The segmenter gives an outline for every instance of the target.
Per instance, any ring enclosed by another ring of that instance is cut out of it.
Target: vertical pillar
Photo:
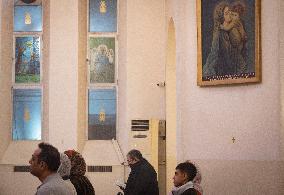
[[[48,123],[49,127],[47,140],[56,146],[60,150],[64,150],[68,148],[73,148],[77,149],[77,129],[78,117],[77,113],[78,91],[78,0],[50,0],[50,29],[49,36],[50,40],[49,45],[49,60],[48,97]]]

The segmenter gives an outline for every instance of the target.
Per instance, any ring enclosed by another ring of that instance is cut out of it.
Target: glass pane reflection
[[[13,92],[13,133],[12,131],[13,136],[13,140],[41,140],[41,102],[42,94],[40,89],[14,89]]]
[[[89,94],[88,123],[88,139],[91,140],[108,140],[112,139],[116,137],[116,90],[114,89],[96,89],[94,90],[89,90]]]

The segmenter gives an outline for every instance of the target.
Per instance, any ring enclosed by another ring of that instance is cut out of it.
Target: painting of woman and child
[[[198,8],[198,77],[197,81],[199,86],[226,84],[256,82],[260,82],[261,78],[260,65],[261,50],[260,45],[260,0],[248,0],[244,1],[232,0],[198,0],[197,4]]]

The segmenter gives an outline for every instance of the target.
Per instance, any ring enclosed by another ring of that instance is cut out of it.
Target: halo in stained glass
[[[14,6],[14,31],[17,32],[41,32],[42,30],[42,6],[40,5],[16,5],[18,6]]]
[[[116,136],[116,90],[114,89],[90,89],[89,91],[89,95],[88,118],[88,139],[91,140],[107,140],[114,139]]]
[[[15,82],[18,83],[39,83],[40,81],[40,37],[38,36],[27,36],[23,37],[15,37]]]
[[[14,89],[13,92],[13,131],[12,129],[13,140],[41,140],[41,101],[42,95],[40,89]]]
[[[117,0],[90,0],[89,3],[89,31],[92,32],[116,32],[117,30]]]

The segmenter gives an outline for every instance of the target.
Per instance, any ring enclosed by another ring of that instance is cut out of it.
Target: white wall
[[[177,147],[178,161],[192,159],[199,162],[204,170],[205,194],[216,194],[214,189],[220,189],[219,194],[235,194],[242,191],[243,187],[247,182],[252,183],[256,180],[261,180],[272,186],[266,189],[273,194],[281,194],[279,182],[283,181],[283,177],[278,177],[282,163],[277,163],[280,159],[280,91],[278,33],[279,26],[279,1],[262,0],[262,74],[263,78],[260,84],[252,84],[211,87],[198,87],[196,83],[197,78],[197,44],[196,1],[182,0],[178,2],[169,0],[168,18],[173,17],[176,27],[177,51],[177,93],[178,127],[177,134],[179,143]],[[263,194],[261,183],[247,188],[247,194]],[[231,173],[227,176],[223,176],[225,172]],[[232,136],[236,139],[235,143],[232,142]],[[267,173],[267,169],[274,170]],[[263,173],[267,176],[263,179]],[[228,187],[224,187],[224,181]],[[244,175],[240,176],[241,171]]]
[[[165,23],[165,2],[162,0],[153,1],[149,0],[133,0],[129,1],[120,1],[121,7],[120,13],[119,44],[119,97],[120,101],[119,110],[119,132],[118,139],[122,146],[124,153],[127,153],[130,148],[128,148],[128,134],[130,130],[130,124],[132,119],[149,119],[153,118],[160,119],[165,119],[165,89],[157,86],[157,83],[165,81]]]
[[[141,1],[139,0],[127,1],[127,10],[128,14],[127,21],[127,86],[128,106],[127,111],[129,116],[128,120],[140,118],[164,118],[165,113],[164,104],[164,89],[157,87],[157,83],[165,80],[165,66],[165,20],[164,22],[165,15],[164,11],[165,7],[163,0],[154,1],[148,0]]]
[[[48,80],[49,90],[49,94],[48,98],[49,104],[48,122],[49,126],[49,134],[46,140],[58,147],[59,150],[63,150],[71,148],[77,149],[77,124],[78,82],[78,5],[78,0],[50,0],[50,40],[49,57],[50,61],[48,65],[49,69],[49,76]]]

